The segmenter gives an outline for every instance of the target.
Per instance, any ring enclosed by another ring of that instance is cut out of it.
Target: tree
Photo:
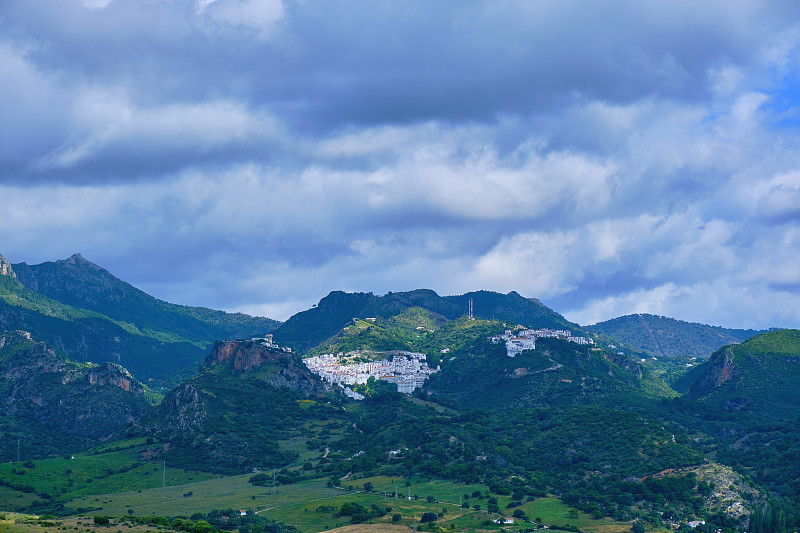
[[[366,492],[372,492],[372,491],[374,487],[372,483],[370,482],[365,482],[363,485],[363,490]]]
[[[392,521],[395,522],[396,522],[400,521],[402,517],[401,514],[397,513],[399,514],[394,514],[392,517]]]
[[[436,520],[437,518],[436,514],[432,512],[427,512],[422,515],[420,522],[424,523],[428,522],[432,522]]]

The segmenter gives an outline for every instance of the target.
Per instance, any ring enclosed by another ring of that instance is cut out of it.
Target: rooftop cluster
[[[505,330],[504,334],[489,338],[494,343],[505,342],[508,357],[513,357],[525,350],[531,350],[535,348],[537,338],[556,338],[583,345],[588,345],[593,344],[593,340],[587,337],[575,336],[572,332],[565,330],[537,329],[526,329],[518,329],[516,333],[509,329]]]
[[[368,362],[350,362],[361,354],[354,353],[342,354],[326,354],[303,359],[309,369],[329,383],[344,387],[346,395],[361,399],[349,386],[367,383],[370,377],[396,384],[399,392],[409,394],[417,388],[422,386],[427,377],[440,369],[431,369],[428,364],[426,355],[421,353],[399,351],[379,354],[389,356],[391,360],[384,357],[380,360]]]

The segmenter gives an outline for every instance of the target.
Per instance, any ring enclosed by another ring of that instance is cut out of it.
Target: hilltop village
[[[363,395],[352,390],[349,386],[364,384],[372,377],[381,380],[397,384],[398,392],[409,394],[423,385],[425,380],[432,374],[440,370],[430,368],[425,354],[403,351],[380,353],[392,359],[384,358],[378,361],[353,363],[349,361],[362,355],[358,353],[338,354],[325,354],[304,359],[306,366],[314,373],[323,378],[326,382],[343,387],[346,395],[358,399],[363,399]]]
[[[591,338],[575,336],[570,332],[566,330],[536,329],[525,329],[518,325],[515,333],[509,329],[505,330],[504,334],[498,336],[490,337],[491,341],[496,344],[504,340],[508,357],[513,357],[525,350],[530,350],[535,349],[537,338],[555,338],[564,340],[582,345],[590,345],[594,343]]]

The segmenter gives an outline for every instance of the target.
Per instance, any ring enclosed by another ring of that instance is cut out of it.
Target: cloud
[[[393,2],[374,3],[224,0],[59,2],[44,14],[27,1],[6,2],[0,10],[0,194],[4,201],[1,252],[13,261],[41,261],[78,252],[160,297],[182,303],[269,312],[282,319],[335,289],[381,292],[427,287],[446,294],[478,289],[514,291],[542,299],[581,323],[641,310],[731,326],[797,324],[798,292],[800,124],[797,120],[798,6],[791,2],[630,2],[590,5],[577,1],[457,3]]]
[[[278,21],[284,16],[284,9],[282,0],[197,0],[197,13],[208,17],[214,21],[234,26],[257,29],[265,36],[274,25]]]
[[[239,103],[223,101],[204,102],[199,104],[176,104],[148,109],[136,108],[125,95],[99,91],[84,95],[84,99],[75,107],[73,120],[77,130],[82,132],[40,159],[33,167],[37,170],[64,169],[78,166],[92,159],[152,158],[181,156],[188,167],[194,158],[233,145],[247,145],[257,140],[263,143],[278,134],[276,124],[269,117],[250,112]]]
[[[114,0],[79,0],[81,5],[89,9],[101,9],[106,7]]]

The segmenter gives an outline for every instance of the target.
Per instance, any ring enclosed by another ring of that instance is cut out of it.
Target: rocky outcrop
[[[129,371],[123,367],[114,363],[107,362],[103,364],[92,368],[88,372],[87,378],[90,385],[95,386],[111,386],[116,387],[140,397],[144,397],[144,388],[142,384],[135,379]]]
[[[321,409],[328,417],[333,408],[320,401],[326,390],[320,379],[309,371],[298,356],[282,349],[265,345],[262,340],[217,342],[196,375],[168,393],[162,402],[129,428],[128,434],[132,436],[153,436],[168,444],[169,449],[163,452],[169,462],[189,468],[200,462],[212,470],[227,473],[241,473],[256,468],[281,467],[296,459],[296,453],[283,448],[278,442],[292,435]]]
[[[13,269],[11,264],[0,254],[0,275],[5,276],[9,276],[16,279],[16,275]]]
[[[114,363],[105,363],[101,365],[82,364],[70,361],[47,344],[33,340],[28,332],[15,331],[0,335],[0,413],[24,420],[26,424],[37,424],[68,435],[78,435],[93,438],[104,438],[118,431],[143,414],[149,406],[145,398],[145,387],[124,368]]]
[[[704,505],[710,510],[723,513],[730,518],[737,520],[746,519],[753,509],[763,505],[766,501],[765,497],[730,467],[715,462],[707,459],[702,465],[676,470],[669,471],[667,475],[678,476],[693,473],[697,476],[698,482],[705,482],[714,488],[704,496]],[[663,473],[654,477],[663,477]]]
[[[194,385],[190,383],[178,387],[165,397],[159,407],[161,420],[169,422],[164,428],[174,437],[193,433],[200,428],[207,415],[201,404],[200,393]]]
[[[637,377],[636,378],[641,380],[643,376],[643,372],[641,366],[636,362],[632,360],[628,356],[610,352],[605,352],[605,358],[606,360],[615,364]]]
[[[734,356],[732,346],[727,346],[712,354],[706,372],[698,378],[690,388],[690,395],[697,397],[705,395],[720,387],[724,384],[733,381],[741,374],[741,370],[733,362]]]
[[[232,340],[215,343],[210,355],[206,359],[204,367],[209,368],[216,366],[227,367],[235,376],[244,377],[249,373],[259,372],[259,378],[275,388],[286,388],[298,391],[307,397],[324,392],[324,384],[312,373],[308,369],[298,356],[279,348],[268,347],[259,341],[250,341]]]

